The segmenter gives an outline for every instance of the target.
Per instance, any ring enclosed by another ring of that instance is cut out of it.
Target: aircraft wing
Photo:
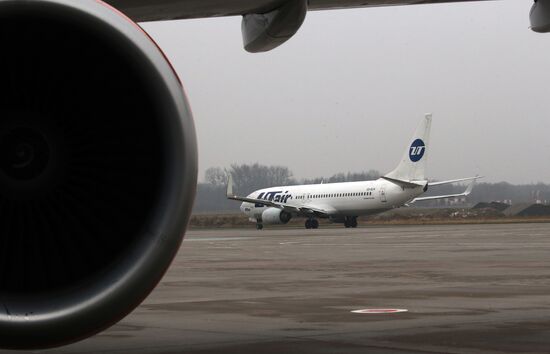
[[[262,204],[268,206],[277,208],[294,214],[298,214],[304,216],[314,216],[324,218],[330,217],[330,211],[324,209],[311,206],[302,206],[298,207],[272,201],[260,199],[244,197],[233,195],[227,195],[228,199],[257,204]]]
[[[462,193],[456,194],[442,195],[438,196],[420,197],[414,199],[409,203],[413,203],[419,201],[432,200],[439,199],[443,199],[457,197],[461,197],[466,196],[470,194],[475,184],[476,179],[481,177],[479,177],[471,179],[472,181],[468,186],[466,190]]]
[[[252,198],[242,197],[234,195],[228,195],[227,197],[228,199],[257,204],[260,204],[280,209],[289,212],[293,214],[297,214],[303,216],[314,216],[323,218],[327,218],[330,216],[330,212],[327,210],[311,206],[302,206],[298,207],[267,200]]]
[[[227,186],[226,195],[228,199],[251,203],[258,204],[262,204],[268,206],[277,208],[295,214],[306,216],[312,216],[321,217],[325,218],[329,216],[331,212],[330,210],[314,206],[310,206],[306,205],[302,206],[293,206],[286,204],[269,200],[254,198],[244,197],[238,196],[233,193],[233,186],[232,177],[230,173],[228,176],[228,182]]]
[[[260,204],[276,208],[287,211],[293,213],[300,213],[300,209],[296,207],[277,202],[272,201],[268,200],[252,198],[236,196],[237,195],[228,195],[227,198],[233,200],[257,204]]]
[[[233,186],[232,175],[228,173],[228,180],[226,192],[226,195],[228,199],[234,200],[256,204],[260,204],[268,206],[273,207],[293,213],[299,213],[300,211],[298,208],[281,203],[270,200],[266,200],[262,199],[238,196],[233,193]]]
[[[280,7],[288,1],[281,0],[179,0],[105,0],[109,4],[122,11],[136,22],[155,21],[179,19],[231,16],[250,14],[264,14]],[[307,6],[308,10],[322,10],[367,7],[375,7],[397,5],[430,4],[458,2],[485,1],[489,0],[373,0],[369,1],[359,0],[309,0]]]
[[[309,10],[321,10],[351,8],[423,4],[436,4],[481,1],[491,1],[488,0],[340,0],[197,0],[103,0],[123,12],[133,20],[139,22],[242,15],[241,28],[244,47],[248,52],[265,52],[277,47],[292,37],[300,28]],[[531,24],[531,29],[536,32],[550,32],[550,0],[535,0],[529,15]]]
[[[474,1],[489,1],[487,0],[372,0],[368,1],[360,0],[227,0],[223,1],[219,0],[105,0],[111,5],[120,10],[136,22],[212,17],[243,15],[241,28],[244,48],[250,52],[265,52],[277,47],[288,40],[299,30],[309,10],[319,10],[397,5],[428,4]]]
[[[321,208],[313,206],[303,205],[305,206],[298,207],[299,211],[298,214],[305,216],[313,216],[323,218],[327,218],[333,213],[332,211],[325,208]]]

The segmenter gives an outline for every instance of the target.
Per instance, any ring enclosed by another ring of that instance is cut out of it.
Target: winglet
[[[476,182],[477,178],[473,179],[472,180],[463,194],[465,195],[463,196],[467,196],[471,193],[474,186]]]
[[[226,196],[229,198],[234,196],[233,191],[233,185],[232,174],[230,173],[228,173],[228,179],[226,192]]]

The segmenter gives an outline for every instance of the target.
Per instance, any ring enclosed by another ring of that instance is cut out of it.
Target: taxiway
[[[512,352],[547,353],[550,347],[550,224],[397,226],[345,229],[333,228],[313,230],[293,229],[189,231],[175,262],[153,294],[133,313],[107,331],[79,343],[55,349],[56,353],[269,353],[479,353]],[[367,308],[395,308],[409,311],[389,314],[358,314],[350,311]]]

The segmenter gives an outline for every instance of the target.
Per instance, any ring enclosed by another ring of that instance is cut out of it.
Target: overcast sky
[[[142,25],[166,52],[182,79],[194,113],[199,145],[199,180],[203,179],[205,169],[214,166],[228,167],[233,162],[288,166],[297,178],[325,176],[340,172],[376,169],[383,173],[391,171],[400,159],[418,123],[426,112],[434,112],[428,175],[436,180],[483,174],[489,182],[508,181],[513,183],[550,182],[550,101],[548,86],[550,82],[550,34],[537,34],[528,30],[531,0],[504,0],[492,2],[392,7],[309,12],[300,31],[284,45],[268,53],[250,55],[242,47],[239,17],[147,23]]]

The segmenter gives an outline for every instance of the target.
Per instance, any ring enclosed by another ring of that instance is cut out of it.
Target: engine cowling
[[[292,216],[290,213],[280,209],[271,207],[262,212],[262,224],[285,224],[289,222]]]
[[[28,0],[0,0],[0,34],[2,41],[0,100],[0,285],[0,347],[25,349],[58,346],[90,336],[115,323],[135,308],[158,283],[180,246],[194,199],[197,174],[197,157],[195,131],[188,104],[177,76],[163,54],[140,27],[107,5],[98,1]]]
[[[530,19],[531,29],[536,32],[545,33],[550,32],[550,0],[539,0],[534,2],[529,15]]]

